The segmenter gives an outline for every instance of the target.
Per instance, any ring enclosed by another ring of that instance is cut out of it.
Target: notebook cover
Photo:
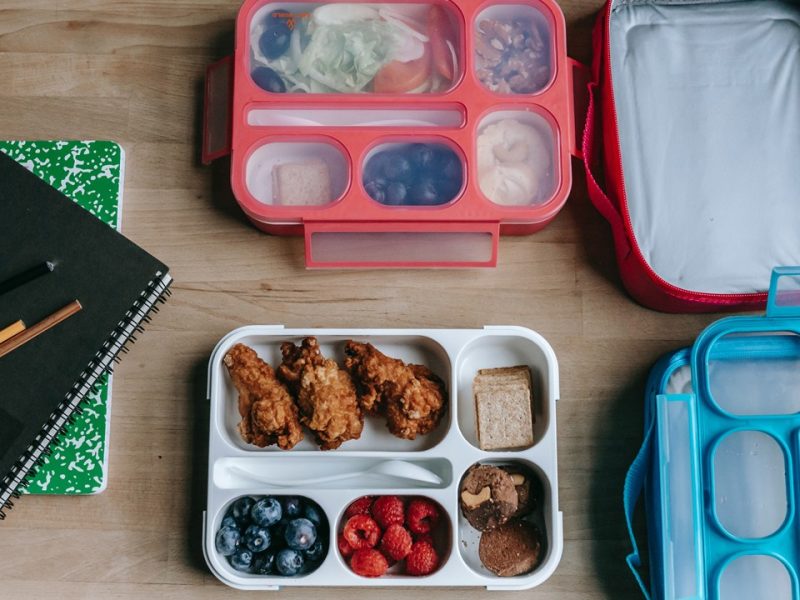
[[[111,227],[120,230],[122,193],[124,178],[124,151],[118,144],[108,141],[0,141],[0,150],[5,153]],[[30,494],[51,494],[74,495],[101,493],[107,485],[112,376],[105,376],[81,404],[82,411],[52,446],[52,454],[45,457],[41,466],[23,491]]]
[[[54,272],[0,297],[0,322],[12,322],[20,318],[30,325],[77,298],[84,306],[81,312],[8,355],[0,359],[0,380],[4,384],[0,398],[0,476],[5,476],[27,452],[30,444],[71,393],[73,386],[87,375],[87,368],[96,366],[104,346],[133,316],[130,311],[161,278],[168,278],[167,267],[7,156],[0,152],[0,257],[0,281],[45,260],[57,263]],[[75,158],[73,165],[66,168],[66,179],[71,180],[83,169],[89,168],[81,159]],[[0,484],[0,495],[6,487]]]

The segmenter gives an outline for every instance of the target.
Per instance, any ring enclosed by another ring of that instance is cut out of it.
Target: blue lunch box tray
[[[645,440],[625,480],[624,504],[633,551],[626,559],[646,597],[661,600],[800,600],[800,519],[796,506],[799,483],[795,463],[800,457],[800,268],[777,268],[773,273],[766,316],[732,317],[715,322],[700,335],[692,348],[673,353],[656,363],[646,387]],[[632,523],[635,504],[644,493],[649,542],[650,586],[646,585]]]

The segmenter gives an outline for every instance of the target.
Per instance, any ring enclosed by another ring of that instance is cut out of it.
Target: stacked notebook
[[[125,158],[122,148],[117,143],[106,141],[0,141],[0,150],[25,167],[111,227],[120,230]],[[106,488],[107,474],[112,378],[108,376],[101,379],[81,405],[81,412],[53,445],[49,454],[23,491],[32,494],[57,494],[74,495],[99,493]]]
[[[124,156],[118,145],[107,142],[0,142],[0,257],[0,283],[44,262],[54,264],[53,271],[0,295],[0,329],[20,319],[31,326],[76,299],[83,310],[0,358],[0,377],[4,391],[0,397],[0,506],[8,506],[10,498],[26,487],[32,493],[93,493],[104,489],[110,385],[107,374],[114,360],[165,294],[171,281],[167,267],[117,233]]]

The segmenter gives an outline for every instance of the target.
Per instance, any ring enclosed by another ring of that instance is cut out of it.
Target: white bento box
[[[204,515],[203,549],[209,569],[226,585],[243,590],[276,590],[284,586],[333,586],[376,587],[399,586],[450,587],[480,586],[490,590],[526,590],[541,584],[554,572],[561,558],[563,545],[562,515],[558,503],[556,405],[559,395],[558,365],[554,351],[542,336],[524,327],[490,326],[483,329],[286,329],[282,326],[246,326],[229,333],[216,346],[209,363],[210,426],[207,505]],[[379,419],[367,417],[360,440],[351,440],[336,450],[321,451],[307,438],[290,451],[249,445],[239,436],[238,394],[221,360],[237,342],[251,346],[261,358],[276,367],[280,362],[280,342],[298,342],[308,336],[316,336],[323,354],[342,363],[344,341],[369,342],[386,355],[427,366],[444,381],[449,393],[449,410],[437,429],[412,441],[393,437]],[[371,579],[354,574],[340,555],[335,542],[342,515],[348,504],[362,496],[384,494],[428,497],[441,505],[449,522],[448,548],[437,571],[425,577],[389,574]],[[329,548],[325,559],[313,573],[292,577],[257,575],[235,571],[215,549],[215,534],[229,506],[240,496],[270,495],[303,496],[316,502],[327,515]],[[486,464],[522,464],[539,477],[544,497],[530,519],[543,534],[542,560],[532,572],[514,577],[498,577],[482,565],[477,554],[480,533],[469,525],[459,509],[459,486],[466,469],[478,462]],[[478,449],[472,383],[478,369],[529,365],[533,378],[534,445],[520,451],[485,451]],[[412,484],[399,488],[389,480],[368,475],[304,487],[290,483],[293,479],[362,471],[388,459],[415,463],[438,475],[441,482]],[[284,482],[279,486],[260,483],[243,473]]]

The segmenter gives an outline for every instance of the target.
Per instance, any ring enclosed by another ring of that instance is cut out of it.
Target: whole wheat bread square
[[[508,367],[489,369],[480,369],[474,379],[474,384],[476,387],[486,384],[492,384],[518,381],[524,383],[530,390],[531,386],[531,374],[529,366],[521,365],[523,366]]]
[[[531,406],[532,400],[530,388],[518,384],[502,386],[495,388],[482,388],[475,391],[475,400],[479,447],[484,450],[494,450],[530,447],[533,443],[533,420]]]
[[[519,366],[507,367],[502,367],[478,370],[478,376],[489,376],[506,375],[523,374],[530,378],[530,368],[526,365],[517,365]]]
[[[503,376],[489,379],[479,377],[474,380],[473,385],[473,391],[475,392],[485,390],[489,390],[504,386],[520,387],[530,390],[531,386],[529,381],[521,377]]]
[[[275,203],[283,205],[300,205],[305,206],[326,204],[332,200],[331,183],[329,168],[326,161],[315,159],[300,163],[277,164],[273,169],[273,195]]]

